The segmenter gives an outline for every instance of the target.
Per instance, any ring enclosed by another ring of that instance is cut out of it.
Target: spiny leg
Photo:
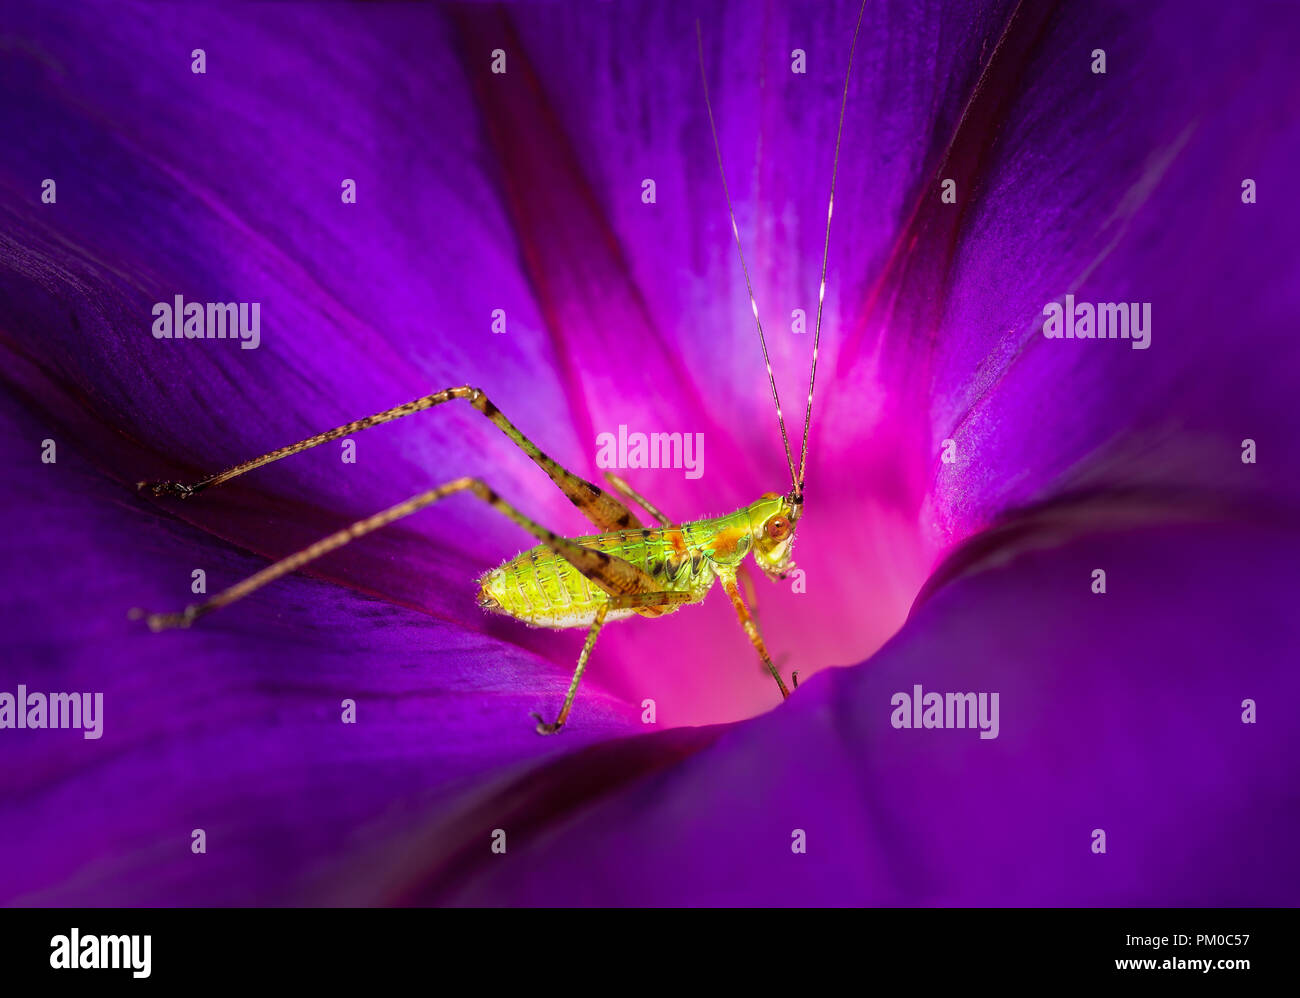
[[[167,481],[141,481],[136,487],[157,496],[188,498],[263,466],[339,438],[459,399],[466,401],[495,425],[549,476],[590,522],[603,532],[638,527],[642,524],[622,502],[568,470],[545,454],[516,428],[479,388],[461,386],[447,389],[343,425],[277,449],[190,484]]]
[[[732,602],[742,626],[766,668],[776,681],[784,698],[789,696],[789,692],[778,670],[769,655],[757,626],[747,609],[733,573],[721,574],[719,576],[726,592]]]
[[[588,660],[604,622],[609,608],[607,604],[602,604],[597,611],[595,619],[589,629],[576,667],[556,721],[552,723],[546,722],[540,714],[534,712],[530,716],[537,721],[537,734],[547,735],[558,732],[566,721]]]
[[[748,601],[748,608],[756,627],[761,627],[761,618],[757,591],[753,573],[748,562],[741,562],[736,568],[737,578],[743,591],[744,598]],[[792,672],[792,686],[797,689],[798,683],[798,670]],[[788,656],[782,655],[778,665],[786,661]]]
[[[593,648],[610,610],[639,608],[649,606],[662,606],[685,602],[690,598],[690,593],[678,591],[661,591],[614,597],[600,606],[589,630],[575,670],[556,721],[552,723],[545,722],[541,714],[533,713],[529,715],[538,721],[536,732],[545,735],[558,732],[567,721],[577,690]]]
[[[137,610],[130,612],[133,618],[144,616],[151,629],[157,631],[174,627],[186,627],[201,616],[237,601],[269,583],[358,538],[418,511],[454,493],[469,491],[530,533],[574,566],[576,570],[612,597],[657,591],[660,584],[645,571],[618,557],[577,544],[540,525],[507,503],[480,479],[464,477],[421,493],[370,517],[356,522],[273,564],[219,593],[204,603],[191,605],[180,613],[150,614]]]

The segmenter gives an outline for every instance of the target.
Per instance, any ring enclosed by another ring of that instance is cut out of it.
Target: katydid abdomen
[[[634,529],[573,538],[576,543],[627,561],[651,575],[663,590],[688,594],[681,602],[664,606],[607,609],[606,621],[623,619],[634,614],[657,617],[672,612],[685,603],[698,603],[706,597],[718,577],[717,566],[735,566],[749,550],[751,536],[747,509],[726,516],[671,527]],[[543,544],[516,556],[480,579],[479,605],[534,626],[561,629],[590,626],[601,606],[610,603],[609,595],[577,571],[570,562]]]

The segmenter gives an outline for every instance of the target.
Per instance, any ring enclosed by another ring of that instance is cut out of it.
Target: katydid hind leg
[[[188,498],[264,466],[329,442],[456,400],[464,400],[491,422],[527,456],[543,470],[588,520],[602,532],[640,527],[641,523],[628,507],[614,496],[570,471],[544,453],[511,423],[482,390],[469,386],[460,386],[447,389],[345,424],[271,451],[192,483],[169,481],[141,481],[136,488],[158,497]]]
[[[478,478],[463,477],[418,494],[370,517],[357,521],[301,550],[279,560],[200,604],[195,604],[178,613],[152,614],[133,609],[132,618],[144,617],[152,630],[186,627],[200,617],[237,601],[268,584],[365,535],[406,517],[456,493],[469,492],[527,531],[570,563],[580,573],[608,594],[614,596],[654,592],[660,589],[660,584],[645,571],[618,557],[576,543],[548,529],[520,512]]]

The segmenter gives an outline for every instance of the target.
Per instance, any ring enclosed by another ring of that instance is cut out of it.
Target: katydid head
[[[756,563],[768,577],[774,580],[784,579],[795,566],[791,556],[795,530],[802,511],[802,498],[793,493],[783,496],[773,493],[767,493],[747,508],[752,545],[751,550]]]

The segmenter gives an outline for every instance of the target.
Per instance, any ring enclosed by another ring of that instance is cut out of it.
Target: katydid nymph
[[[480,389],[466,386],[447,389],[282,447],[191,484],[168,481],[141,482],[137,488],[155,496],[188,499],[253,470],[322,444],[453,401],[463,400],[489,420],[546,473],[598,532],[587,536],[566,538],[529,518],[479,478],[462,477],[432,488],[330,535],[260,571],[203,602],[176,613],[131,612],[155,631],[184,626],[363,536],[460,492],[470,493],[536,537],[540,543],[480,577],[477,604],[485,610],[548,629],[587,628],[587,636],[562,705],[554,723],[534,714],[539,734],[557,733],[567,722],[578,687],[603,625],[633,615],[658,617],[703,600],[720,581],[742,627],[784,699],[791,693],[769,653],[741,590],[749,557],[770,579],[782,579],[792,570],[791,546],[803,512],[805,474],[840,143],[854,52],[865,6],[864,0],[850,46],[834,151],[813,348],[800,459],[796,469],[727,183],[704,63],[703,41],[698,20],[696,28],[700,73],[725,201],[755,322],[790,476],[791,489],[767,493],[732,514],[687,522],[673,522],[616,475],[607,473],[614,491],[604,490],[561,466],[521,433]],[[641,506],[656,523],[646,527],[626,502]]]

